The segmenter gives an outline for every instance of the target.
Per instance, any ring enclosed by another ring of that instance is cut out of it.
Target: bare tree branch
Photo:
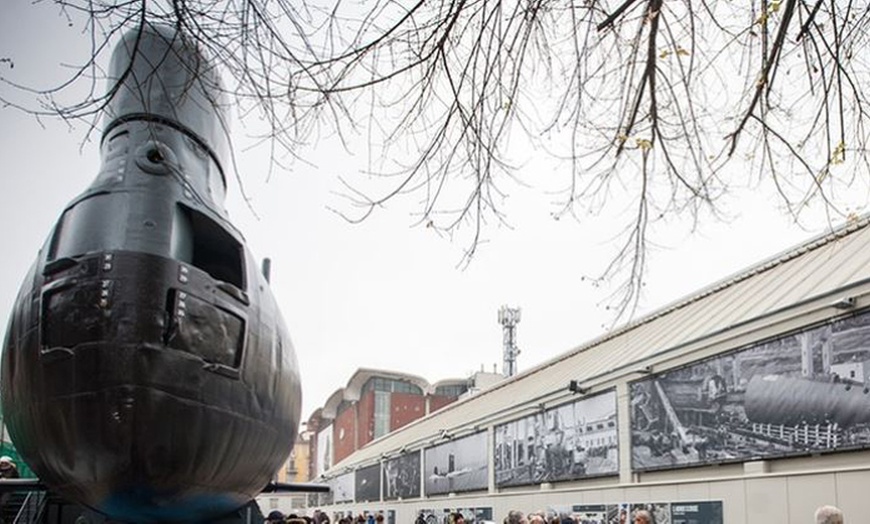
[[[647,251],[662,222],[696,225],[705,217],[720,215],[719,199],[734,189],[769,182],[789,214],[798,220],[805,208],[818,203],[833,217],[847,216],[845,189],[868,178],[867,118],[870,10],[849,0],[763,0],[744,2],[711,2],[707,0],[524,0],[508,3],[497,0],[375,0],[361,5],[334,0],[153,0],[56,0],[54,5],[91,38],[90,54],[62,83],[45,88],[18,83],[12,57],[0,59],[0,104],[40,116],[57,115],[69,121],[93,119],[107,101],[99,85],[106,51],[125,32],[146,23],[171,24],[220,63],[230,81],[227,89],[245,119],[264,119],[269,128],[262,136],[278,170],[287,157],[295,161],[322,130],[333,131],[348,148],[357,134],[365,134],[368,163],[364,180],[350,175],[342,179],[342,204],[331,209],[353,223],[364,220],[396,199],[413,199],[415,225],[466,242],[464,264],[473,256],[491,226],[509,221],[501,207],[513,190],[543,187],[542,179],[522,166],[538,165],[545,155],[562,168],[552,217],[584,219],[632,204],[616,253],[596,279],[617,283],[613,303],[618,312],[630,314],[641,292]],[[67,101],[67,92],[82,84],[90,86],[84,100]]]

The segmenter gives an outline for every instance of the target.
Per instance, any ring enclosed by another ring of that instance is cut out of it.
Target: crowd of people
[[[503,524],[587,524],[566,513],[558,514],[551,512],[542,511],[525,514],[521,511],[512,510],[503,518]],[[276,510],[269,513],[266,524],[331,524],[329,516],[324,512],[316,510],[313,516],[299,516],[292,514],[286,516],[281,512]],[[814,517],[816,524],[844,524],[844,514],[840,509],[834,506],[827,505],[819,507],[815,512]],[[657,524],[654,513],[640,508],[630,514],[623,512],[618,515],[618,524]],[[385,519],[382,513],[373,514],[369,513],[355,516],[341,516],[337,518],[336,524],[384,524]],[[444,524],[475,524],[468,522],[462,512],[453,512],[448,514]],[[417,518],[414,524],[430,524],[422,513]]]
[[[525,514],[521,511],[512,510],[503,520],[503,524],[587,524],[587,521],[566,513],[557,514],[553,512],[548,512],[542,511]],[[646,510],[638,510],[633,512],[633,520],[629,521],[629,515],[626,511],[621,511],[617,518],[619,524],[656,524],[655,520],[652,513]]]
[[[287,515],[277,510],[272,510],[266,518],[266,524],[332,524],[333,521],[328,514],[319,510],[315,510],[312,516],[292,514]],[[384,515],[380,513],[375,514],[369,513],[354,516],[348,515],[337,516],[335,519],[335,524],[384,524]]]
[[[542,511],[525,514],[521,511],[510,511],[504,519],[502,524],[587,524],[569,515]],[[332,524],[329,516],[324,512],[316,510],[313,516],[299,516],[294,514],[286,515],[276,510],[269,513],[266,524]],[[384,524],[385,519],[382,513],[368,513],[355,516],[337,516],[334,524]],[[640,510],[633,513],[633,522],[628,522],[625,515],[621,516],[619,524],[657,524],[650,511]],[[449,512],[440,524],[482,524],[473,520],[467,520],[463,512]],[[432,524],[425,514],[419,513],[414,524]],[[819,522],[822,524],[843,524],[833,521]]]
[[[568,514],[550,515],[544,512],[536,512],[525,515],[520,511],[510,511],[504,519],[502,524],[584,524]],[[844,524],[844,514],[839,508],[829,505],[818,507],[814,514],[815,524]],[[650,511],[641,509],[632,512],[631,516],[627,513],[620,513],[618,520],[619,524],[657,524],[654,513]],[[461,521],[454,524],[465,524]]]

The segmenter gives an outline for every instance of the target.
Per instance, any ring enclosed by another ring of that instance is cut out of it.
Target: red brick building
[[[365,445],[453,402],[474,388],[480,374],[468,379],[448,379],[431,384],[421,377],[397,372],[368,369],[359,369],[350,379],[345,387],[338,390],[331,395],[322,408],[315,411],[309,419],[308,427],[315,436],[311,439],[310,472],[312,479]]]

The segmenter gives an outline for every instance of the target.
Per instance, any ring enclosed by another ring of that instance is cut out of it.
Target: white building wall
[[[830,504],[840,507],[845,513],[847,522],[857,522],[870,511],[870,496],[866,495],[870,482],[870,453],[859,453],[860,457],[851,457],[864,465],[845,470],[829,471],[823,466],[817,471],[795,471],[788,473],[744,473],[744,469],[754,470],[758,464],[748,468],[736,465],[713,468],[726,471],[721,477],[711,470],[711,477],[692,480],[666,480],[636,484],[620,484],[610,479],[584,483],[583,487],[549,489],[548,485],[522,492],[480,495],[459,495],[421,500],[322,508],[328,512],[341,510],[359,513],[396,510],[396,523],[413,523],[420,510],[474,507],[492,507],[494,520],[500,523],[510,510],[535,511],[580,504],[617,504],[621,503],[723,501],[724,523],[731,524],[788,524],[811,521],[817,507]]]
[[[802,248],[702,292],[695,297],[505,381],[471,399],[460,401],[365,447],[336,466],[336,470],[350,470],[369,466],[387,454],[426,448],[446,432],[457,435],[486,430],[489,449],[489,488],[484,491],[402,501],[324,506],[323,510],[349,512],[396,511],[396,523],[412,524],[419,511],[479,507],[492,508],[494,521],[500,522],[512,508],[526,512],[574,505],[722,501],[725,524],[811,522],[816,507],[832,503],[845,511],[847,522],[859,521],[870,512],[870,451],[839,451],[747,462],[677,468],[652,472],[632,471],[630,384],[687,365],[797,333],[811,326],[821,326],[854,312],[870,310],[870,225],[863,223],[857,228]],[[565,482],[536,484],[500,489],[495,486],[493,458],[494,427],[563,404],[577,397],[566,388],[573,379],[594,395],[615,387],[619,450],[618,475]],[[830,341],[811,341],[827,345],[818,362],[806,362],[813,375],[825,375],[830,365]],[[737,359],[731,373],[751,364]]]

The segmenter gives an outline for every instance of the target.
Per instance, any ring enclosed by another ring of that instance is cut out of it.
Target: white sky
[[[566,351],[598,335],[613,317],[602,305],[610,290],[594,287],[580,277],[599,273],[606,263],[606,219],[580,224],[550,219],[551,206],[530,172],[523,175],[531,189],[507,186],[510,228],[492,228],[473,263],[464,270],[457,267],[465,245],[441,238],[425,228],[411,228],[410,201],[397,202],[360,225],[351,225],[326,208],[341,205],[337,176],[354,177],[364,168],[362,156],[347,155],[334,145],[324,142],[302,153],[315,167],[296,163],[291,172],[277,172],[267,181],[268,151],[263,148],[241,153],[240,170],[258,220],[240,200],[238,184],[231,180],[228,206],[233,223],[243,232],[255,257],[273,258],[272,286],[293,338],[303,377],[303,420],[360,367],[380,368],[417,374],[432,382],[446,378],[464,377],[483,366],[489,372],[502,359],[501,332],[496,313],[502,303],[523,307],[518,331],[520,371]],[[5,246],[0,257],[0,323],[7,319],[21,280],[64,206],[90,184],[99,169],[98,143],[82,143],[86,129],[81,124],[72,129],[57,121],[43,120],[44,128],[35,119],[8,108],[0,108],[0,156],[3,160],[0,211]],[[728,209],[736,218],[729,223],[706,222],[694,237],[675,232],[652,256],[642,308],[648,312],[820,232],[826,223],[819,220],[813,233],[798,228],[771,206],[773,198],[762,191],[747,191],[736,196]],[[85,38],[56,14],[52,4],[33,6],[26,0],[6,0],[0,20],[0,56],[14,59],[15,77],[6,63],[0,63],[0,76],[51,85],[52,79],[64,77],[61,62],[73,62],[75,47]],[[236,141],[244,143],[243,130],[237,126]]]

